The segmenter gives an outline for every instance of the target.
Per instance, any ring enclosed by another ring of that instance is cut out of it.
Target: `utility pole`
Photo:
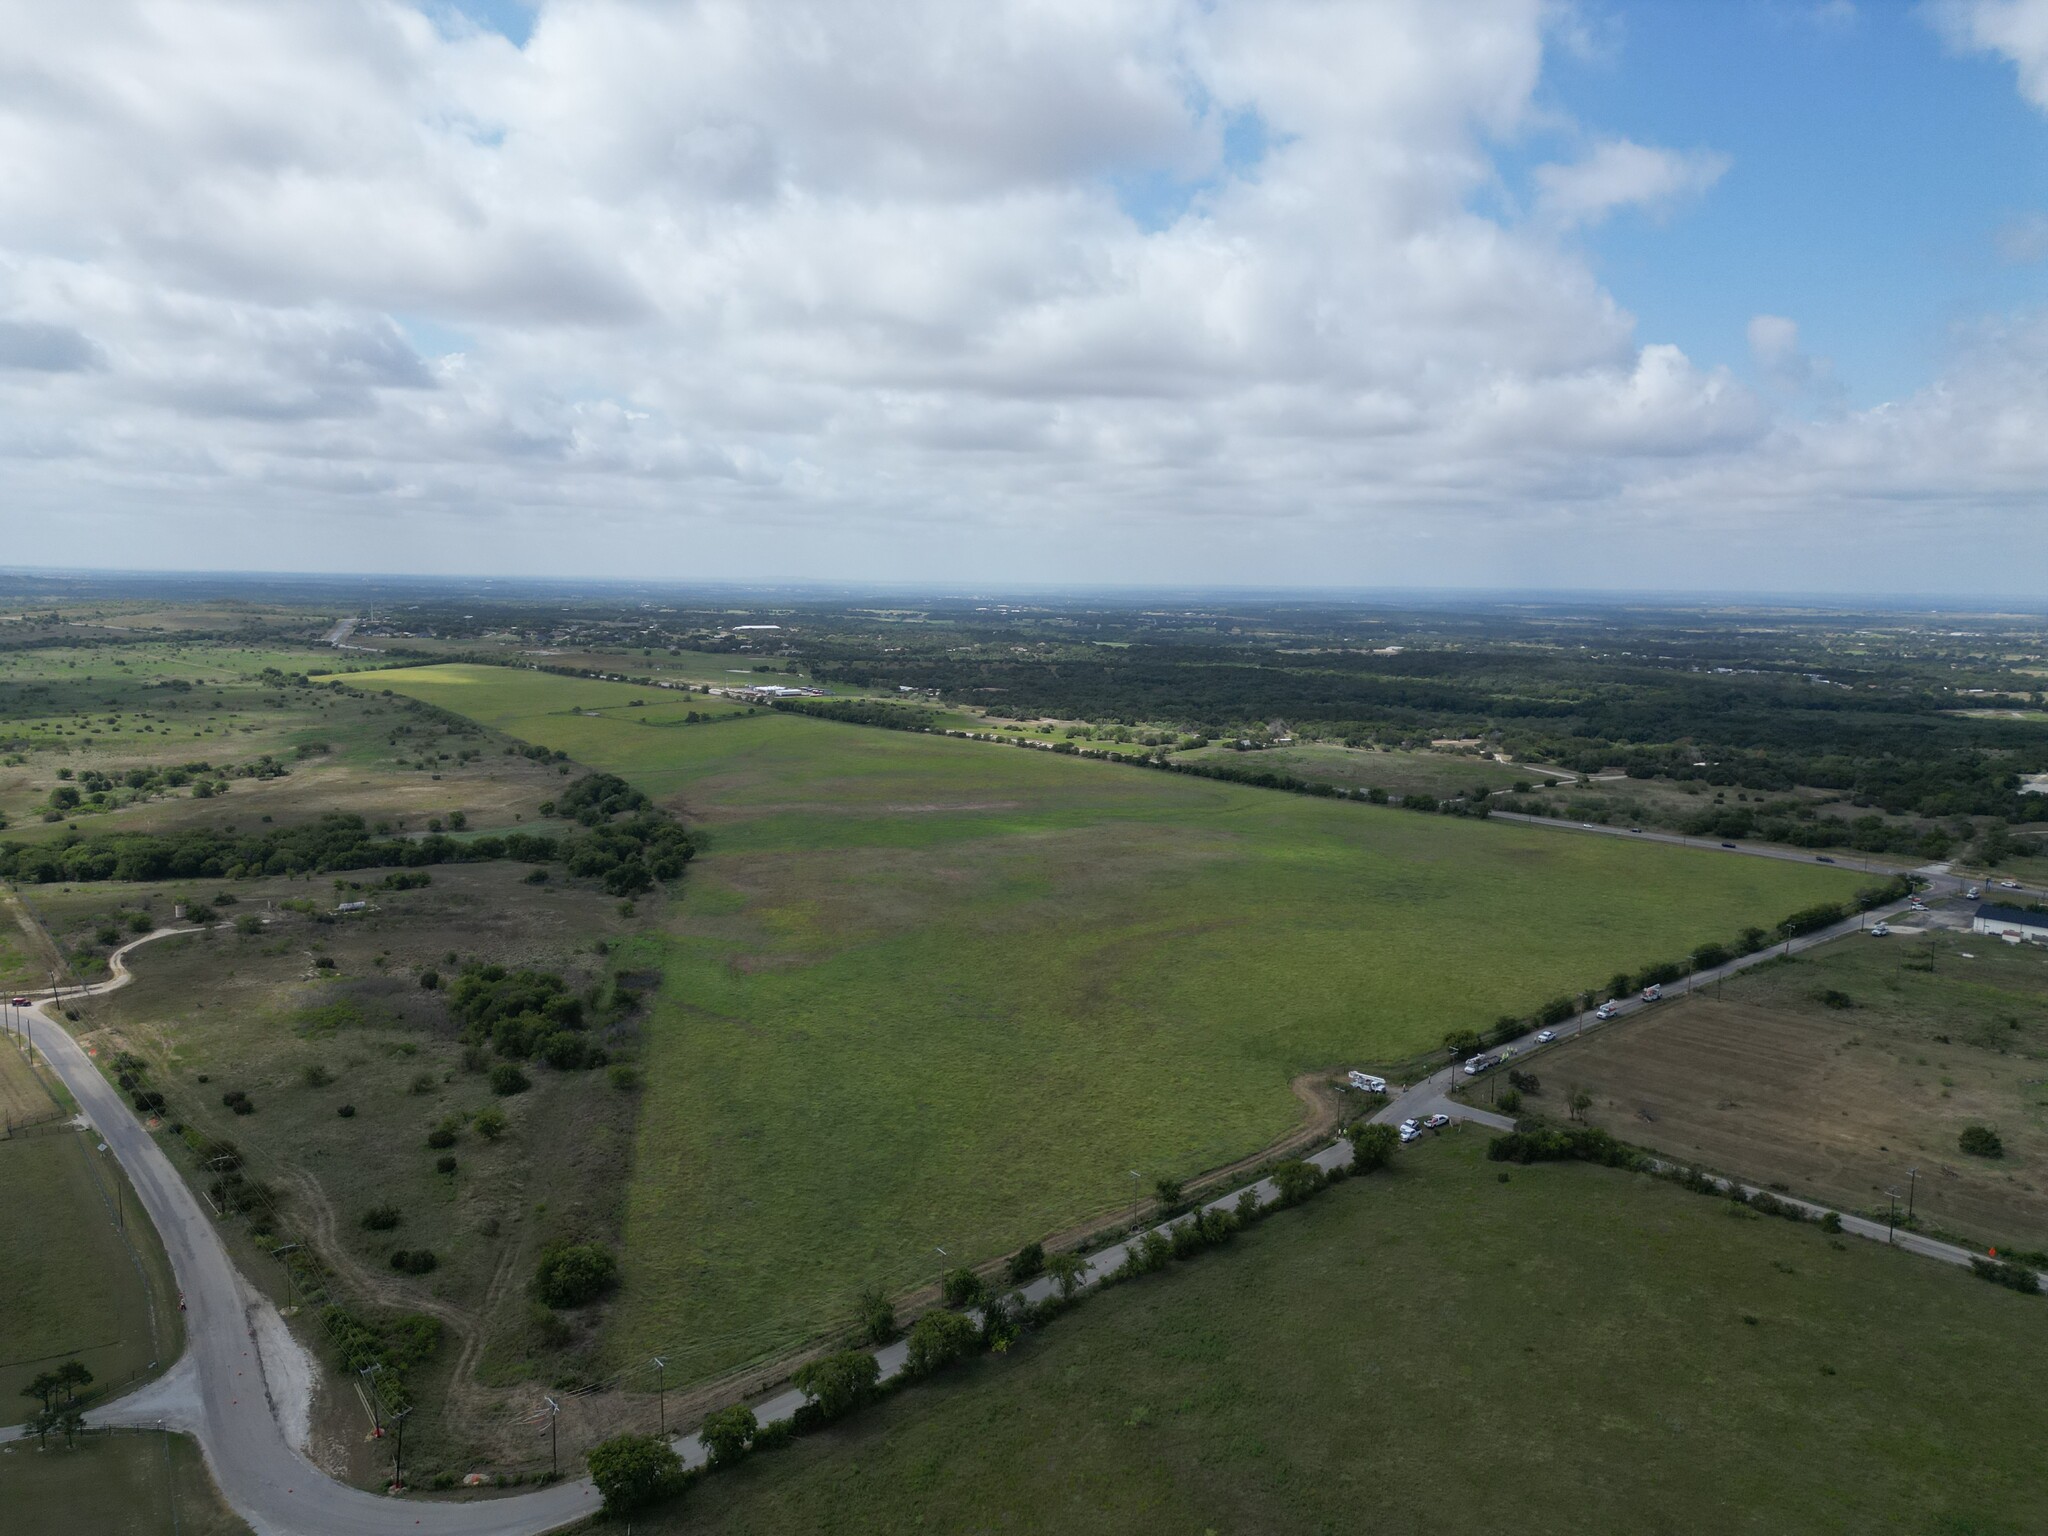
[[[294,1285],[291,1267],[285,1260],[286,1255],[299,1249],[302,1245],[295,1243],[290,1243],[273,1250],[273,1256],[279,1260],[287,1282],[287,1302],[286,1313],[290,1314],[294,1309]]]
[[[393,1421],[395,1436],[393,1487],[403,1489],[402,1468],[403,1426],[406,1418],[412,1410],[410,1405],[394,1414]]]
[[[1917,1188],[1917,1166],[1909,1170],[1908,1213],[1907,1218],[1910,1225],[1913,1219],[1914,1204]]]
[[[552,1397],[544,1397],[547,1415],[551,1446],[551,1471],[554,1478],[559,1478],[558,1439],[557,1423],[559,1414],[559,1405]]]
[[[1896,1203],[1899,1197],[1897,1190],[1886,1190],[1890,1202],[1888,1217],[1887,1240],[1888,1245],[1893,1243],[1897,1216]]]
[[[376,1434],[381,1437],[383,1433],[383,1425],[381,1413],[381,1397],[372,1378],[377,1373],[382,1371],[383,1366],[380,1362],[359,1370],[359,1376],[366,1379],[367,1391],[373,1411],[373,1422]]]
[[[656,1355],[650,1360],[657,1376],[658,1419],[661,1436],[666,1439],[665,1414],[665,1359]]]

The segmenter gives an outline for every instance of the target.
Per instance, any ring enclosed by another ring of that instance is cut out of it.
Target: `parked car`
[[[1388,1086],[1385,1079],[1353,1069],[1348,1075],[1349,1086],[1357,1090],[1374,1093],[1385,1093]]]
[[[1400,1130],[1399,1135],[1400,1141],[1404,1143],[1412,1142],[1421,1135],[1421,1127],[1412,1121],[1404,1122]]]
[[[1653,984],[1643,988],[1641,995],[1642,1001],[1648,1003],[1661,1000],[1662,994],[1661,985]]]
[[[1535,1037],[1536,1042],[1540,1044],[1553,1042],[1556,1037],[1555,1032],[1549,1029],[1538,1031]]]
[[[1878,922],[1868,932],[1874,937],[1884,937],[1889,936],[1890,930],[1884,922]]]
[[[1723,841],[1720,845],[1723,849],[1735,850],[1737,847],[1736,843]]]
[[[1976,885],[1971,885],[1966,890],[1965,895],[1967,899],[1975,900],[1981,898],[1982,892],[1980,887]]]
[[[1832,857],[1823,855],[1816,855],[1816,862],[1831,864],[1836,862]]]
[[[1601,1021],[1607,1021],[1614,1017],[1618,1011],[1618,1006],[1616,1002],[1610,1001],[1601,1005],[1595,1011],[1595,1018]]]
[[[2007,878],[1999,881],[1998,883],[2001,888],[2008,889],[2020,889],[2020,883],[2017,879]]]
[[[1589,823],[1580,823],[1581,829],[1588,830],[1595,830],[1594,825]]]
[[[1643,830],[1643,828],[1639,826],[1633,826],[1628,829],[1632,833],[1640,834]]]
[[[1435,1113],[1425,1118],[1422,1123],[1425,1128],[1432,1129],[1440,1129],[1450,1124],[1450,1116],[1440,1113]]]
[[[32,1006],[32,1001],[28,996],[22,995],[11,997],[11,1005],[15,1007],[28,1007]]]

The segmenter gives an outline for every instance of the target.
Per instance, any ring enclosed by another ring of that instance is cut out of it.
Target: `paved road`
[[[289,1387],[258,1346],[258,1333],[282,1326],[269,1302],[244,1282],[225,1249],[210,1212],[79,1044],[54,1018],[48,1002],[39,1005],[35,1042],[124,1167],[141,1203],[161,1235],[186,1306],[186,1353],[165,1377],[88,1415],[90,1423],[178,1429],[195,1434],[225,1498],[259,1536],[386,1536],[409,1532],[432,1536],[533,1536],[593,1514],[600,1502],[588,1480],[579,1480],[511,1498],[461,1501],[395,1500],[343,1485],[319,1471],[287,1437],[280,1420],[302,1418],[303,1407],[277,1400]],[[99,994],[129,981],[125,958],[139,945],[187,929],[160,930],[126,946],[112,957],[113,979],[86,990]]]
[[[98,1424],[168,1427],[194,1433],[229,1504],[262,1536],[535,1536],[592,1515],[599,1501],[587,1478],[512,1497],[459,1499],[386,1498],[340,1484],[316,1468],[290,1440],[282,1423],[302,1418],[303,1406],[284,1401],[274,1349],[269,1364],[258,1338],[283,1327],[272,1306],[244,1282],[226,1252],[209,1212],[82,1048],[49,1014],[46,1002],[37,1043],[127,1171],[136,1194],[161,1235],[187,1305],[187,1352],[163,1378],[89,1415]],[[1500,1129],[1512,1126],[1506,1117],[1449,1099],[1455,1070],[1448,1067],[1405,1089],[1374,1116],[1385,1122],[1437,1112]],[[1124,1263],[1136,1236],[1094,1253],[1079,1284],[1093,1286]],[[1665,989],[1673,997],[1785,951],[1781,944]],[[1946,1262],[1968,1264],[1969,1251],[1900,1232],[1898,1245]],[[126,956],[140,945],[190,928],[153,932],[112,955],[113,979],[86,990],[99,994],[128,983]],[[764,1424],[791,1416],[805,1399],[793,1388],[755,1407]],[[1350,1159],[1349,1144],[1338,1139],[1307,1159],[1327,1171]],[[876,1352],[885,1379],[903,1370],[907,1347],[901,1341]],[[1856,931],[1862,918],[1792,942],[1796,952]],[[671,1442],[690,1466],[704,1463],[704,1447],[692,1434]],[[1844,1231],[1884,1240],[1884,1227],[1845,1214]],[[1027,1303],[1052,1295],[1055,1282],[1042,1278],[1021,1289]],[[1554,1027],[1557,1039],[1568,1038],[1593,1023],[1585,1014]],[[1249,1187],[1261,1205],[1278,1199],[1270,1180]],[[1235,1190],[1202,1208],[1234,1206],[1244,1192]],[[1536,1048],[1532,1035],[1512,1043],[1521,1053]],[[1191,1214],[1152,1228],[1167,1235]],[[1948,881],[1945,870],[1930,870],[1930,879]]]

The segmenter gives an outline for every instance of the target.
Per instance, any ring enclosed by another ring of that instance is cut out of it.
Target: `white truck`
[[[1357,1070],[1351,1070],[1348,1075],[1348,1081],[1351,1088],[1365,1092],[1383,1094],[1387,1092],[1388,1086],[1385,1079]]]

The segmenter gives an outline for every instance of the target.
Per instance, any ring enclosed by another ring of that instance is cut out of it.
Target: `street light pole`
[[[287,1302],[286,1313],[290,1314],[294,1309],[294,1292],[291,1266],[285,1262],[285,1256],[293,1251],[297,1251],[301,1245],[291,1242],[273,1250],[273,1257],[278,1259],[283,1269],[287,1283]]]
[[[393,1420],[395,1436],[393,1487],[403,1489],[402,1467],[403,1424],[412,1409],[409,1405],[395,1414]]]

